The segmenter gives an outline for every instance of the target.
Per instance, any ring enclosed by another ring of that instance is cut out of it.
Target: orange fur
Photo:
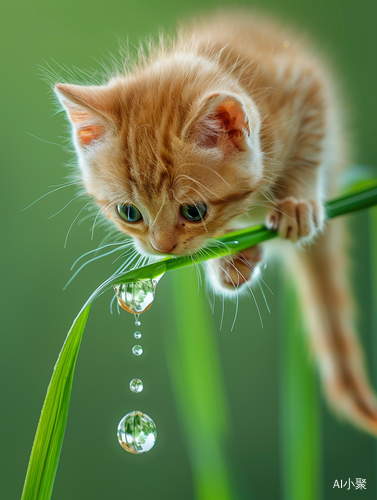
[[[359,347],[347,309],[350,299],[344,280],[344,269],[333,225],[324,230],[323,201],[336,191],[335,179],[341,166],[349,160],[342,124],[341,108],[330,70],[305,41],[266,18],[245,13],[227,14],[179,31],[176,41],[152,47],[149,56],[141,55],[131,71],[121,72],[109,80],[108,85],[87,87],[57,84],[56,92],[71,119],[82,178],[86,188],[121,231],[134,237],[140,250],[147,253],[184,255],[201,249],[209,237],[260,221],[278,230],[282,238],[300,242],[288,263],[297,262],[293,272],[304,297],[312,348],[316,354],[328,399],[337,410],[362,428],[377,434],[377,412],[374,396],[365,375]],[[262,258],[260,247],[246,250],[237,258],[216,259],[208,268],[215,288],[236,289],[252,278],[252,266]],[[202,222],[190,222],[184,218],[180,207],[198,203],[205,204],[208,212]],[[122,219],[116,209],[117,204],[133,204],[142,214],[142,219],[132,223]],[[276,241],[270,246],[275,253],[284,254],[284,243]]]

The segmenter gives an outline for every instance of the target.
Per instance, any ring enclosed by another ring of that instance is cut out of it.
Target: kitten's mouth
[[[168,251],[163,251],[164,249],[159,250],[154,247],[149,241],[145,242],[135,239],[137,250],[142,254],[146,256],[150,256],[162,259],[168,257],[176,258],[183,257],[187,257],[199,252],[206,247],[206,241],[199,240],[195,246],[192,241],[190,242],[192,246],[191,248],[187,240],[182,244],[177,243],[171,248],[166,249]]]
[[[145,253],[149,255],[150,256],[162,258],[170,257],[175,258],[192,256],[194,254],[198,251],[199,251],[201,247],[199,247],[192,250],[180,250],[172,249],[172,251],[168,252],[162,252],[158,251],[153,248],[149,248],[144,250],[143,253]]]

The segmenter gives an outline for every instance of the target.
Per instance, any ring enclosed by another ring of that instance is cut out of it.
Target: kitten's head
[[[131,75],[115,77],[105,86],[84,86],[57,84],[55,90],[70,119],[83,182],[86,189],[120,230],[136,239],[138,248],[144,253],[184,255],[200,249],[208,238],[223,232],[231,219],[247,210],[264,183],[259,136],[260,120],[258,112],[252,100],[243,94],[234,82],[212,75],[208,61],[182,59],[178,57],[160,61]]]

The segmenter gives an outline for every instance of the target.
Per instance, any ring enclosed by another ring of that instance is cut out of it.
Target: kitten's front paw
[[[321,203],[313,200],[309,201],[303,200],[299,200],[291,197],[281,200],[276,200],[276,206],[268,211],[266,225],[270,229],[277,230],[280,237],[296,242],[297,240],[310,242],[323,228],[325,219],[324,208]]]
[[[236,255],[219,258],[208,262],[208,270],[214,287],[220,291],[225,289],[230,291],[234,291],[251,279],[255,267],[262,259],[261,249],[260,245],[256,245],[240,252]]]

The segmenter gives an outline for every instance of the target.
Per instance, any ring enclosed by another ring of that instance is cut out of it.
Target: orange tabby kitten
[[[326,67],[300,39],[260,16],[228,14],[179,33],[177,40],[169,45],[160,44],[129,71],[117,74],[103,86],[82,86],[56,83],[55,90],[70,119],[83,182],[86,189],[120,230],[133,237],[140,252],[157,255],[184,255],[203,248],[208,238],[232,230],[262,222],[278,231],[281,238],[264,246],[268,253],[288,257],[285,262],[296,279],[303,299],[312,347],[316,354],[327,399],[336,411],[364,429],[377,435],[377,403],[366,376],[361,352],[354,330],[350,295],[345,280],[345,263],[340,253],[343,237],[342,225],[337,221],[324,228],[324,200],[334,195],[337,170],[348,161],[336,90]],[[252,281],[254,265],[261,259],[262,249],[258,246],[246,250],[237,257],[228,257],[211,261],[208,270],[215,289],[232,291],[246,286],[245,282]]]

